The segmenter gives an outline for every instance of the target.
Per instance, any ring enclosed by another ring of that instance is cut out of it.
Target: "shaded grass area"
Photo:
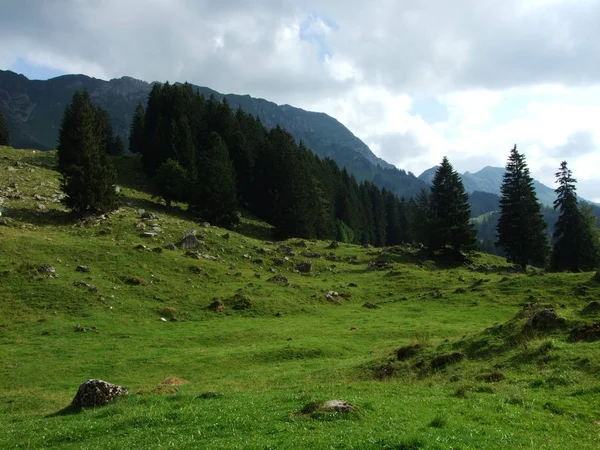
[[[201,227],[181,211],[170,215],[143,190],[135,159],[119,160],[122,206],[104,219],[75,223],[59,203],[45,202],[42,210],[35,194],[47,199],[59,186],[52,155],[0,148],[0,191],[15,183],[23,197],[7,199],[2,207],[9,224],[0,227],[0,394],[1,448],[314,448],[406,449],[421,448],[598,448],[600,343],[569,341],[570,329],[597,321],[597,309],[589,304],[600,297],[600,283],[592,281],[592,274],[515,274],[501,258],[481,254],[460,265],[431,259],[409,248],[367,249],[345,244],[332,251],[328,242],[285,241],[296,253],[280,266],[273,259],[286,256],[271,239],[271,227],[246,217],[237,231]],[[129,388],[130,396],[103,408],[75,412],[68,407],[81,382],[97,377]],[[358,414],[298,415],[307,404],[341,398],[357,406]],[[542,331],[523,331],[532,313],[551,305],[565,324]],[[198,259],[164,248],[194,227],[203,242]],[[309,260],[314,265],[310,275],[295,272],[296,263]],[[142,238],[141,222],[146,230],[156,225],[161,231],[153,238]],[[390,263],[384,270],[367,270],[373,260]],[[285,275],[290,285],[266,281],[275,274]],[[155,214],[156,218],[143,220],[139,208]],[[331,290],[341,294],[335,302],[325,297]],[[320,253],[321,258],[305,258],[303,251]],[[88,265],[91,272],[77,272],[77,265]],[[219,313],[211,306],[216,302],[225,308]]]

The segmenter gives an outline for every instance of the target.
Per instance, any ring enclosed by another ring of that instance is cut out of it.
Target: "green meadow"
[[[600,340],[600,334],[572,331],[600,320],[600,284],[594,273],[552,274],[532,269],[526,274],[516,273],[504,259],[484,254],[473,254],[467,263],[455,265],[430,259],[413,247],[369,248],[341,243],[338,248],[329,248],[331,242],[291,240],[274,243],[269,226],[246,216],[234,231],[192,222],[181,208],[169,212],[147,193],[136,157],[117,158],[121,207],[107,215],[76,222],[60,203],[59,176],[55,169],[56,154],[0,148],[0,329],[0,448],[121,449],[125,448],[256,449],[596,449],[600,447]],[[94,377],[129,388],[129,395],[104,407],[75,411],[68,408],[80,384]],[[311,404],[334,399],[345,400],[355,407],[349,414],[312,411]],[[527,325],[538,311],[552,307],[559,319],[544,329]],[[183,234],[194,228],[200,247],[187,251],[178,247]],[[296,265],[307,260],[313,265],[309,274],[296,271]],[[279,274],[288,281],[268,281]],[[75,270],[88,265],[89,273]]]

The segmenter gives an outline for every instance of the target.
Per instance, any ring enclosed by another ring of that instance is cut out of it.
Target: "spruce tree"
[[[138,154],[142,153],[143,148],[144,130],[145,110],[142,104],[138,103],[136,107],[130,127],[129,140],[129,149],[130,153],[134,154]]]
[[[75,92],[71,102],[66,108],[59,133],[58,151],[59,167],[61,174],[61,188],[66,195],[62,202],[77,214],[95,213],[108,211],[114,205],[116,198],[115,188],[116,174],[104,147],[106,135],[105,130],[98,118],[97,110],[92,103],[89,93],[85,90]]]
[[[0,112],[0,146],[10,146],[10,136],[7,124],[3,115],[1,111]]]
[[[515,145],[509,156],[501,188],[500,209],[497,228],[497,245],[503,248],[509,260],[519,264],[524,271],[528,263],[545,267],[549,252],[548,240],[545,232],[546,224],[541,213],[541,209],[525,159],[524,155],[518,152]]]
[[[238,222],[237,213],[237,195],[235,181],[235,174],[232,162],[229,157],[227,148],[218,133],[214,132],[205,138],[206,145],[199,152],[197,165],[198,169],[198,176],[191,193],[190,208],[203,219],[219,226],[229,226]]]
[[[556,190],[557,198],[554,203],[554,208],[559,210],[560,214],[554,228],[554,242],[550,265],[551,270],[566,270],[575,272],[581,270],[591,270],[596,266],[598,255],[598,245],[591,227],[590,221],[585,218],[579,207],[576,192],[576,180],[572,176],[572,171],[568,169],[567,162],[563,161],[556,175],[558,186]]]
[[[473,251],[476,247],[475,232],[470,222],[470,206],[468,202],[468,195],[465,191],[461,178],[451,165],[446,157],[444,157],[433,178],[429,202],[429,226],[427,232],[427,240],[428,248],[433,251],[449,248],[457,255],[462,251]]]
[[[112,146],[111,155],[116,156],[123,156],[125,153],[125,147],[124,142],[121,136],[117,135],[114,139]]]

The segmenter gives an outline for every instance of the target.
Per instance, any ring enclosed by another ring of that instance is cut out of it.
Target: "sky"
[[[445,155],[459,172],[479,170],[485,166],[504,166],[512,145],[525,154],[533,176],[549,186],[554,186],[554,175],[561,161],[566,159],[577,181],[580,196],[600,203],[600,52],[596,49],[600,38],[600,0],[250,0],[0,0],[0,68],[13,70],[34,79],[45,79],[67,73],[81,73],[106,80],[126,75],[149,81],[186,81],[227,93],[246,94],[315,111],[322,111],[338,119],[385,161],[416,174],[439,163]]]

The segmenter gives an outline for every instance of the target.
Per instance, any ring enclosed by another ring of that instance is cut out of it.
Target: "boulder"
[[[123,387],[109,383],[105,381],[97,379],[91,379],[80,385],[77,393],[72,402],[72,405],[77,408],[91,408],[105,405],[120,397],[128,394],[128,390]]]
[[[316,402],[307,404],[302,410],[301,413],[305,414],[324,413],[340,413],[345,414],[350,412],[356,408],[353,405],[343,400],[330,400],[325,402]]]
[[[196,235],[196,230],[190,229],[185,233],[180,242],[179,245],[183,250],[187,250],[197,248],[204,243],[198,239]]]
[[[312,270],[312,263],[310,262],[305,261],[298,264],[296,268],[300,273],[310,273]]]
[[[168,250],[177,250],[177,246],[173,243],[171,243],[166,246],[167,251]]]

